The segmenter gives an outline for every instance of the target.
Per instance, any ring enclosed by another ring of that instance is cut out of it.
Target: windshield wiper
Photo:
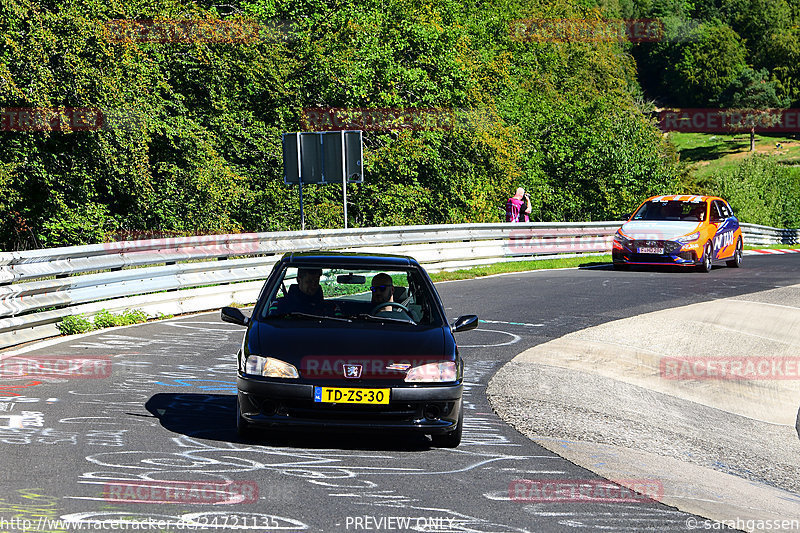
[[[407,319],[388,317],[371,315],[366,313],[356,315],[349,317],[351,318],[355,318],[367,321],[378,322],[389,322],[403,324],[418,325],[412,318]]]
[[[301,312],[288,312],[286,313],[272,314],[267,316],[268,319],[277,318],[296,318],[310,320],[329,320],[345,322],[351,322],[350,318],[336,317],[323,315],[319,315]]]

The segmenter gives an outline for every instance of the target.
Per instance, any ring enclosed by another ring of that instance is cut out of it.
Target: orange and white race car
[[[709,272],[714,263],[725,261],[729,267],[741,267],[742,260],[743,240],[739,222],[729,204],[721,198],[710,196],[673,195],[652,197],[644,201],[617,232],[614,238],[612,254],[615,269],[622,269],[630,265],[672,265],[696,267],[700,271]]]

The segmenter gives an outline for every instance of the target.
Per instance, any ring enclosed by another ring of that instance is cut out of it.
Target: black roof
[[[387,254],[323,251],[312,251],[310,252],[288,252],[283,256],[282,261],[293,266],[325,267],[331,265],[377,267],[415,267],[419,266],[418,262],[413,258],[407,256]]]

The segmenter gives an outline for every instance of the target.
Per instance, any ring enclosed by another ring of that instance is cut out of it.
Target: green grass
[[[690,133],[670,132],[669,138],[679,152],[681,160],[689,165],[693,181],[703,183],[711,176],[736,165],[749,154],[749,133],[740,133],[736,135],[727,135],[704,133]],[[755,146],[757,153],[770,155],[779,163],[794,166],[800,165],[800,142],[797,135],[757,134]],[[775,145],[781,144],[780,149]]]
[[[68,316],[64,317],[60,323],[56,325],[62,335],[70,335],[84,333],[98,329],[143,323],[148,321],[148,316],[144,311],[137,309],[126,310],[121,313],[116,314],[102,309],[91,319],[81,314]],[[152,320],[161,320],[169,318],[173,318],[173,315],[165,315],[159,312]]]
[[[459,270],[431,273],[431,278],[434,282],[469,279],[497,274],[547,269],[602,265],[611,263],[612,259],[610,254],[601,256],[560,258],[540,260],[505,262],[487,266],[482,266]]]
[[[800,245],[776,244],[774,245],[745,245],[744,249],[750,250],[757,249],[800,249]]]

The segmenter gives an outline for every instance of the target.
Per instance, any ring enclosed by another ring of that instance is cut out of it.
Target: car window
[[[718,200],[712,201],[711,210],[711,220],[718,219],[722,219],[726,218],[722,209],[722,203]]]
[[[718,208],[720,212],[724,218],[727,218],[732,216],[732,212],[730,208],[726,202],[722,201],[717,201],[716,203],[718,204]]]
[[[707,208],[707,203],[703,202],[677,201],[673,200],[671,201],[649,201],[642,205],[637,211],[631,219],[635,220],[694,221],[701,221],[705,220]]]
[[[309,283],[303,268],[289,266],[275,274],[275,282],[270,291],[262,295],[264,301],[260,309],[260,316],[265,319],[294,318],[302,319],[308,315],[325,317],[333,319],[344,319],[353,323],[376,322],[375,318],[388,319],[387,322],[407,323],[411,325],[441,325],[442,321],[436,306],[436,301],[423,277],[423,273],[414,268],[408,270],[340,267],[316,268]]]

